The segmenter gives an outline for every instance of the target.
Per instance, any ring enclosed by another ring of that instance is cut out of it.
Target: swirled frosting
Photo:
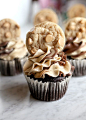
[[[27,55],[27,50],[25,45],[21,39],[14,39],[7,41],[0,44],[0,58],[6,60],[12,60],[16,58],[22,58]]]
[[[65,52],[67,56],[71,56],[71,58],[76,59],[82,59],[86,58],[86,34],[85,36],[86,32],[86,19],[85,18],[81,18],[78,17],[74,18],[68,21],[65,31],[65,35],[67,40],[66,43],[64,50],[64,52]]]
[[[56,50],[54,49],[50,50],[50,47],[48,47],[47,50],[47,52],[42,51],[44,50],[39,49],[33,56],[29,56],[29,58],[27,62],[26,62],[24,66],[24,70],[25,74],[31,76],[29,75],[33,74],[35,78],[44,78],[46,73],[48,75],[54,77],[60,76],[58,75],[62,73],[65,75],[63,76],[65,76],[70,73],[71,75],[71,63],[70,65],[69,61],[65,60],[65,57],[63,61],[62,58],[60,55],[58,55]]]

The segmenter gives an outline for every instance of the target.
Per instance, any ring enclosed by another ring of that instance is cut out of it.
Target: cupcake
[[[38,24],[42,22],[48,21],[58,23],[58,18],[56,13],[51,9],[43,9],[41,10],[35,15],[34,20],[34,25]]]
[[[20,28],[18,24],[12,20],[10,19],[4,19],[0,21],[0,71],[2,75],[6,75],[9,76],[21,73],[22,71],[22,66],[25,62],[27,59],[27,50],[25,45],[21,39],[20,37],[19,39],[20,33]]]
[[[26,45],[28,50],[30,54],[27,61],[25,63],[23,68],[25,76],[26,79],[32,96],[37,99],[44,101],[54,101],[59,99],[62,98],[64,94],[65,94],[68,87],[69,80],[71,77],[72,76],[73,68],[68,60],[66,58],[66,54],[65,56],[63,52],[61,52],[65,44],[65,39],[64,34],[61,28],[56,24],[52,22],[43,22],[34,27],[32,30],[27,33],[26,38]]]
[[[71,64],[75,66],[75,69],[73,73],[73,76],[79,76],[86,75],[86,20],[85,18],[75,17],[77,18],[73,18],[68,21],[66,25],[65,32],[66,40],[66,44],[64,48],[64,51],[66,55],[67,55],[69,60],[70,60]]]

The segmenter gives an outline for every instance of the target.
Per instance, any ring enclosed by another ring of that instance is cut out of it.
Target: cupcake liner
[[[70,62],[75,68],[74,73],[73,71],[73,76],[81,76],[86,75],[86,59],[80,60],[71,60],[73,59],[69,60]]]
[[[44,82],[44,84],[41,80],[40,83],[38,80],[30,79],[30,76],[29,78],[26,74],[25,76],[26,80],[27,80],[30,91],[32,96],[37,99],[39,100],[46,101],[54,101],[59,99],[63,97],[64,93],[65,94],[68,87],[69,79],[72,77],[70,76],[64,79],[60,82]]]
[[[21,59],[17,58],[13,60],[6,60],[0,59],[0,71],[2,75],[8,76],[12,76],[23,72],[23,66],[26,61],[27,61],[28,57],[27,54],[25,57]]]

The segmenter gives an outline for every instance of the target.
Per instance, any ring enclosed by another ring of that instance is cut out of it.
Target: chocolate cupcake
[[[0,71],[2,75],[6,75],[8,76],[17,74],[22,72],[22,66],[25,62],[27,59],[27,50],[25,45],[21,39],[20,37],[19,39],[20,33],[20,28],[18,24],[14,21],[10,19],[4,19],[0,21]]]
[[[85,36],[86,32],[86,19],[84,18],[83,18],[78,17],[74,18],[68,21],[66,25],[65,32],[66,40],[66,44],[64,50],[65,54],[67,55],[69,60],[70,60],[71,64],[75,66],[75,69],[73,73],[73,76],[79,76],[86,75],[86,34]]]
[[[71,78],[73,70],[73,68],[68,60],[67,60],[65,55],[61,52],[65,44],[65,39],[64,34],[61,28],[56,24],[52,22],[43,22],[34,27],[31,31],[27,33],[26,40],[26,45],[30,55],[27,62],[24,65],[24,71],[25,77],[28,83],[29,88],[31,93],[34,98],[45,101],[54,101],[59,99],[63,97],[64,93],[65,94],[68,87],[69,79]]]

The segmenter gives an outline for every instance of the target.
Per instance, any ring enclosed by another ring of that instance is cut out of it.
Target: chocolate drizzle
[[[1,47],[5,48],[9,42],[7,41],[2,43],[1,42],[0,47]]]
[[[72,38],[74,37],[69,37],[66,42],[66,44],[73,42],[76,37]]]
[[[79,54],[72,56],[74,58],[75,56],[75,58],[80,56],[86,54],[86,50],[85,52],[82,52]]]
[[[0,55],[4,55],[9,54],[14,50],[13,48],[9,49],[6,48],[9,42],[7,41],[8,42],[4,42],[0,44]]]
[[[82,42],[78,43],[74,43],[73,41],[77,38],[73,37],[75,38],[68,38],[66,42],[66,44],[63,51],[67,54],[69,54],[77,50],[83,46],[82,44],[84,44]]]
[[[54,52],[51,52],[42,59],[41,62],[44,61],[44,59],[53,59],[54,56],[57,54],[57,50],[56,49],[54,49]],[[52,53],[53,53],[53,54]],[[51,54],[52,54],[52,55]]]
[[[14,49],[13,48],[11,49],[6,49],[0,50],[0,55],[10,54]]]

